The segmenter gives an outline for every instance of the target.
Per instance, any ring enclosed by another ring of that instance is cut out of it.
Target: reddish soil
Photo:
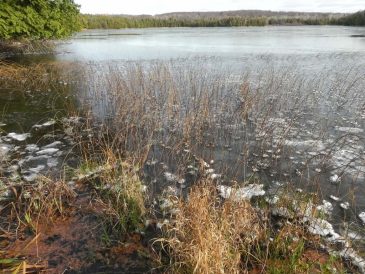
[[[95,209],[94,209],[89,195],[79,195],[66,217],[59,217],[48,224],[46,219],[39,222],[35,232],[30,234],[25,231],[19,231],[17,238],[9,239],[2,241],[4,253],[3,258],[18,258],[26,261],[27,265],[37,266],[32,268],[27,268],[27,273],[157,273],[153,270],[153,254],[146,244],[147,241],[139,234],[123,235],[123,242],[113,240],[107,244],[102,241],[103,229]]]

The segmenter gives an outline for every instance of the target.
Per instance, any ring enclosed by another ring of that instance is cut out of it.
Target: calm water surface
[[[59,59],[89,61],[132,60],[143,60],[160,59],[181,58],[201,56],[210,57],[228,57],[236,59],[259,54],[284,55],[296,54],[297,55],[353,53],[363,57],[365,53],[365,37],[352,37],[365,34],[365,28],[323,26],[277,27],[267,26],[269,27],[244,27],[222,28],[168,28],[146,29],[110,30],[89,30],[78,34],[67,44],[60,48],[67,53],[59,56]]]

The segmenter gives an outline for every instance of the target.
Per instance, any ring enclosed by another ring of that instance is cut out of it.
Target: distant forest
[[[353,26],[365,26],[365,9],[364,11],[360,11],[351,15],[339,18],[338,20],[338,24],[342,25]]]
[[[90,29],[109,29],[132,28],[163,27],[218,27],[241,26],[255,26],[278,25],[338,25],[361,26],[365,26],[365,10],[351,15],[336,13],[315,13],[283,12],[259,11],[253,10],[251,11],[238,11],[216,12],[188,12],[161,14],[155,16],[143,15],[139,16],[117,15],[82,15],[82,21],[85,28]]]

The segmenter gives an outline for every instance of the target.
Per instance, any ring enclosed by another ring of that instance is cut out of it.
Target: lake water
[[[365,37],[354,37],[365,35],[365,28],[323,26],[319,27],[307,26],[296,27],[292,26],[286,27],[269,27],[244,27],[222,28],[168,28],[146,29],[110,30],[89,30],[75,35],[72,40],[60,49],[66,53],[58,57],[61,59],[87,61],[134,60],[142,60],[201,57],[220,57],[238,59],[253,55],[289,55],[338,54],[342,53],[351,54],[357,54],[359,59],[365,55]]]

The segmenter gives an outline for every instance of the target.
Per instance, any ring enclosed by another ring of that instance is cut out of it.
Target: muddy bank
[[[93,196],[93,189],[77,186],[72,189],[67,204],[64,199],[64,212],[49,216],[40,216],[31,228],[21,229],[15,234],[3,235],[1,240],[2,252],[1,256],[7,258],[16,258],[20,263],[23,259],[26,263],[24,270],[28,272],[67,273],[123,273],[156,273],[152,271],[157,265],[154,261],[154,254],[147,243],[143,234],[137,232],[123,235],[107,234],[101,215],[103,210]],[[2,209],[2,221],[7,220]],[[55,188],[58,182],[53,182]],[[22,266],[19,271],[24,271]],[[12,264],[16,266],[16,261]]]

